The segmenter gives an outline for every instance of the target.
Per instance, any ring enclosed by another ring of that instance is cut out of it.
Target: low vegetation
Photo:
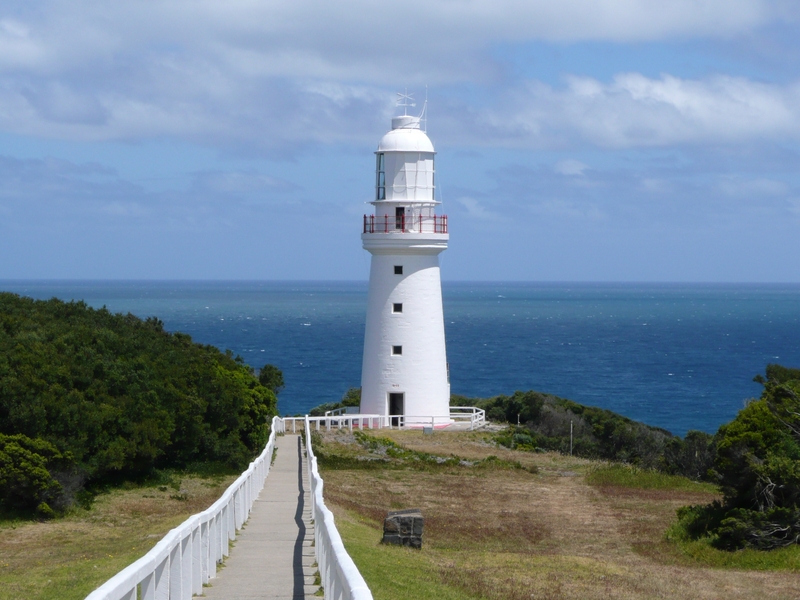
[[[800,370],[772,364],[767,366],[766,375],[754,378],[765,386],[762,397],[749,403],[732,422],[722,425],[716,435],[691,430],[683,440],[662,429],[654,428],[606,410],[581,405],[568,400],[533,391],[503,395],[473,402],[486,410],[489,418],[495,421],[517,423],[496,435],[495,441],[509,448],[523,450],[551,450],[583,457],[607,459],[625,464],[603,472],[603,477],[625,477],[638,482],[657,479],[656,472],[712,482],[720,487],[723,497],[708,504],[683,507],[678,511],[679,521],[673,533],[676,539],[703,540],[715,548],[727,550],[772,550],[800,544]],[[453,398],[454,403],[470,402],[463,398]],[[630,466],[638,467],[639,472],[634,476]]]
[[[141,480],[162,469],[241,470],[268,440],[270,417],[277,413],[275,392],[261,383],[239,357],[210,346],[193,343],[189,335],[166,332],[158,318],[145,319],[90,308],[84,302],[38,301],[0,292],[0,515],[49,518],[73,505],[89,502],[94,491],[129,480]],[[262,380],[277,390],[282,384],[282,378],[267,369]]]
[[[566,399],[534,391],[517,392],[510,396],[502,395],[486,399],[472,399],[456,396],[451,400],[452,404],[477,406],[484,409],[489,420],[513,425],[496,437],[500,444],[513,449],[554,451],[582,457],[616,461],[700,480],[709,480],[714,453],[714,439],[712,435],[698,431],[691,431],[683,439],[663,429],[646,425],[605,409],[583,405]]]
[[[716,485],[637,466],[580,458],[559,453],[516,450],[498,444],[491,433],[438,431],[429,436],[417,431],[381,431],[357,433],[327,431],[314,438],[325,483],[326,501],[334,511],[345,544],[378,600],[409,598],[458,598],[495,600],[588,598],[794,598],[800,595],[800,553],[797,546],[774,552],[727,552],[700,541],[675,536],[675,511],[685,505],[705,505],[721,498]],[[380,545],[382,522],[389,509],[420,508],[426,520],[422,551]],[[481,468],[482,464],[495,461],[505,468]]]
[[[60,518],[46,521],[6,520],[0,523],[0,600],[80,600],[105,581],[147,552],[171,529],[193,514],[208,508],[239,474],[209,476],[163,471],[158,478],[145,485],[125,485],[99,494],[89,509],[73,508]]]
[[[325,403],[311,409],[310,416],[324,416],[326,412],[349,407],[359,407],[361,398],[361,389],[357,387],[350,387],[345,393],[340,401],[338,402]]]

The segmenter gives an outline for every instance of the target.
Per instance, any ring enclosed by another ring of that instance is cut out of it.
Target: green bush
[[[356,407],[360,406],[361,394],[361,388],[357,387],[350,387],[344,394],[342,398],[339,402],[324,403],[311,409],[309,413],[310,416],[324,416],[327,411],[331,411],[346,407]]]
[[[58,499],[62,492],[62,486],[52,475],[53,468],[62,467],[69,462],[52,444],[40,439],[31,439],[24,435],[0,435],[0,509],[6,512],[36,513],[40,516],[47,517],[53,516],[54,512],[50,505],[58,503]]]
[[[697,480],[710,480],[714,477],[709,471],[713,464],[715,449],[714,435],[691,429],[684,438],[675,437],[668,440],[665,444],[660,469],[669,474],[680,475]]]
[[[9,436],[22,435],[51,444],[62,456],[71,456],[82,483],[87,477],[89,485],[141,477],[157,468],[180,468],[199,463],[221,463],[232,469],[243,468],[264,445],[269,435],[269,420],[277,411],[275,394],[261,384],[241,358],[207,345],[195,344],[187,334],[166,332],[158,318],[140,319],[132,315],[113,314],[104,308],[95,311],[82,302],[38,301],[0,292],[0,433]],[[74,472],[67,487],[76,487]]]
[[[800,510],[793,508],[778,507],[765,511],[752,510],[737,508],[728,511],[715,530],[717,538],[713,544],[719,548],[729,550],[737,550],[747,547],[763,550],[770,550],[800,543]]]
[[[800,543],[800,370],[768,364],[765,377],[755,377],[765,385],[761,399],[750,402],[731,422],[720,427],[714,441],[713,473],[723,493],[723,501],[706,507],[691,507],[680,512],[681,525],[691,538],[709,536],[716,547],[732,550],[748,548],[767,550]]]
[[[708,445],[709,435],[692,431],[686,442],[662,429],[645,425],[608,410],[583,405],[558,397],[533,391],[517,392],[510,396],[501,395],[490,399],[469,400],[459,398],[460,402],[472,403],[486,410],[489,420],[516,424],[519,419],[520,426],[498,434],[495,441],[507,447],[556,451],[570,453],[570,434],[572,430],[572,453],[577,456],[627,462],[641,467],[664,470],[669,473],[702,478],[712,463],[709,451],[697,452],[704,442]]]
[[[285,387],[285,384],[282,372],[279,368],[271,364],[265,364],[259,371],[258,378],[260,383],[265,387],[273,392],[277,396],[281,390]]]

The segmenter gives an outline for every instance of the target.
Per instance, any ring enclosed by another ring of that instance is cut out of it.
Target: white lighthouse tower
[[[362,371],[361,414],[396,415],[395,424],[412,425],[430,424],[433,416],[437,425],[449,423],[450,387],[445,342],[439,260],[438,255],[448,247],[447,216],[436,214],[434,175],[434,147],[420,125],[421,118],[405,114],[392,119],[392,129],[381,139],[376,152],[376,176],[374,214],[364,216],[362,239],[364,249],[372,253]]]

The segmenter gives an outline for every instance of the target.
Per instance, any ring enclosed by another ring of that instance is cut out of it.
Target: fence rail
[[[474,407],[450,407],[449,416],[411,415],[389,415],[344,413],[336,414],[332,411],[324,416],[312,417],[284,417],[286,428],[296,433],[298,424],[307,425],[318,431],[323,427],[327,430],[344,428],[351,429],[417,428],[429,426],[436,428],[442,428],[450,426],[456,423],[469,423],[469,429],[473,430],[485,425],[485,410]]]
[[[485,410],[475,407],[470,407],[450,406],[450,418],[457,422],[463,422],[470,421],[470,431],[486,425]]]
[[[210,508],[189,518],[171,531],[144,556],[118,573],[87,596],[86,600],[191,600],[192,596],[203,592],[203,585],[216,576],[217,565],[229,554],[229,543],[248,518],[254,502],[268,475],[277,434],[284,433],[289,423],[294,433],[298,422],[303,425],[306,441],[317,559],[327,599],[346,600],[371,600],[373,596],[344,547],[333,518],[323,501],[323,482],[319,474],[310,439],[312,428],[394,428],[430,426],[441,427],[457,422],[469,422],[471,430],[486,424],[484,410],[473,407],[451,407],[449,417],[413,416],[391,416],[372,414],[342,414],[319,417],[273,417],[269,440],[263,451]]]
[[[363,233],[429,233],[448,234],[448,224],[447,215],[436,216],[408,215],[391,216],[387,215],[363,215]]]
[[[216,566],[229,552],[229,540],[235,539],[236,533],[248,518],[256,497],[263,486],[269,471],[276,435],[284,432],[284,420],[274,416],[268,442],[263,451],[210,508],[191,517],[172,530],[144,556],[121,571],[87,596],[86,600],[190,600],[193,594],[203,594],[203,585],[216,575]]]
[[[324,503],[323,494],[324,483],[317,470],[317,460],[313,452],[311,441],[311,417],[305,416],[304,425],[308,467],[311,490],[312,515],[314,520],[315,544],[317,562],[326,599],[345,600],[372,600],[372,594],[352,559],[347,552],[335,525],[333,515]]]

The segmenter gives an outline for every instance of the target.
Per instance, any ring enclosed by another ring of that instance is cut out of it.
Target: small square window
[[[395,265],[394,268],[394,274],[398,275],[402,275],[403,273],[403,266],[401,265]]]
[[[393,303],[392,310],[393,313],[402,313],[403,311],[403,304],[401,303]]]
[[[392,347],[392,355],[402,355],[402,346],[396,345]]]

